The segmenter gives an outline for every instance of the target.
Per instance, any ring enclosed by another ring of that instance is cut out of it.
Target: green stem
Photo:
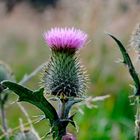
[[[66,103],[65,100],[61,100],[62,102],[61,106],[61,110],[60,119],[63,119],[61,120],[66,119],[68,119],[66,117],[68,116],[65,116],[66,105],[65,107]],[[60,129],[61,136],[66,135],[66,127],[64,127]]]
[[[65,104],[67,103],[63,102],[62,101],[61,107],[61,111],[60,114],[61,112],[60,117],[62,119],[66,119],[65,116]]]
[[[66,105],[65,107],[66,103],[64,100],[61,100],[60,105],[60,109],[59,107],[60,111],[59,114],[60,112],[59,118],[60,116],[60,120],[67,119],[65,115]],[[62,138],[65,134],[66,136],[66,127],[61,125],[61,122],[58,126],[58,138],[57,136],[56,140],[62,140]]]

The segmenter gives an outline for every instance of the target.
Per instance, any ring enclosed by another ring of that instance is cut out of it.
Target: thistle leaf
[[[2,84],[7,87],[12,91],[16,93],[19,97],[19,101],[23,101],[28,102],[34,105],[40,109],[42,111],[43,111],[47,119],[49,119],[51,124],[57,120],[58,120],[58,116],[56,111],[54,107],[47,101],[43,95],[44,93],[43,94],[44,89],[42,88],[38,90],[34,91],[31,90],[16,83],[8,81],[4,81]]]
[[[120,41],[115,37],[109,33],[107,34],[114,39],[118,46],[122,54],[124,61],[122,62],[128,66],[128,68],[129,72],[135,84],[135,86],[137,90],[135,94],[136,95],[140,95],[140,81],[137,73],[136,72],[131,60],[130,57],[125,48],[121,42],[122,41]]]

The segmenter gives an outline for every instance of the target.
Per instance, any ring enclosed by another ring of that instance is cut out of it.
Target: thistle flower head
[[[83,97],[84,94],[86,90],[87,85],[86,84],[86,77],[84,72],[78,59],[75,54],[76,50],[83,47],[87,39],[87,35],[80,30],[78,30],[74,28],[54,28],[44,34],[44,37],[46,42],[51,49],[52,50],[52,54],[50,59],[47,65],[44,69],[43,73],[42,82],[46,91],[46,93],[49,93],[53,95],[59,96],[63,95],[67,97]]]
[[[45,41],[52,50],[58,50],[56,51],[61,50],[59,51],[64,50],[79,50],[77,49],[82,48],[87,40],[87,34],[86,34],[80,30],[79,29],[71,28],[52,28],[51,30],[45,33],[44,32],[44,37]]]
[[[135,48],[138,53],[140,53],[140,24],[137,24],[133,32],[132,31],[132,35],[130,41],[130,46]]]

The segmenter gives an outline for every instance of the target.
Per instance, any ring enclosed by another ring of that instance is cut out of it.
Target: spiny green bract
[[[79,62],[76,56],[72,53],[71,54],[66,52],[55,52],[53,51],[49,63],[48,61],[48,65],[44,68],[43,77],[42,79],[46,92],[51,94],[54,95],[61,96],[59,95],[63,94],[68,97],[83,97],[86,90],[87,84],[86,76],[83,71]]]

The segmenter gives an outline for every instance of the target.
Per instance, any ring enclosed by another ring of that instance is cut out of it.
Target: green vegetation
[[[74,118],[77,124],[77,130],[69,123],[69,132],[74,133],[77,137],[78,140],[134,140],[135,130],[135,119],[136,107],[130,104],[134,101],[129,96],[133,95],[133,89],[128,85],[133,84],[133,80],[129,74],[128,69],[121,64],[115,63],[121,58],[122,60],[121,54],[113,41],[104,34],[104,29],[114,34],[119,34],[121,39],[127,47],[130,37],[132,31],[139,18],[139,7],[133,3],[127,2],[120,6],[123,2],[113,3],[115,0],[109,4],[101,3],[97,0],[94,3],[90,0],[89,3],[85,2],[73,2],[71,6],[70,6],[68,1],[62,0],[62,3],[55,10],[47,9],[43,16],[35,14],[23,5],[14,11],[13,15],[5,17],[6,18],[1,17],[0,28],[0,60],[1,60],[9,64],[15,75],[17,81],[20,81],[25,74],[29,74],[41,64],[47,61],[50,56],[50,51],[43,42],[42,35],[43,31],[53,26],[75,26],[85,30],[89,35],[89,40],[92,40],[87,45],[80,53],[80,58],[84,64],[88,72],[90,82],[87,96],[91,96],[94,97],[109,94],[111,96],[103,101],[92,103],[99,108],[89,108],[83,105],[79,107],[84,111],[83,115],[80,110]],[[15,102],[17,100],[18,96],[13,93],[8,97],[8,101],[6,105],[6,113],[8,126],[12,129],[11,133],[18,133],[20,124],[19,118],[22,118],[23,123],[28,130],[30,124],[27,124],[27,118]],[[50,130],[49,121],[44,120],[37,122],[43,113],[33,105],[23,102],[22,104],[25,108],[33,122],[34,127],[41,137],[47,134]],[[38,74],[25,85],[32,90],[38,89],[40,85],[39,81],[40,74]],[[135,57],[134,50],[130,48],[129,53],[135,65]],[[78,110],[77,106],[75,106],[72,111],[74,112]],[[0,136],[2,136],[1,125],[0,121]],[[23,10],[28,10],[28,14]],[[84,12],[80,12],[82,8]],[[51,137],[46,138],[51,140]]]

